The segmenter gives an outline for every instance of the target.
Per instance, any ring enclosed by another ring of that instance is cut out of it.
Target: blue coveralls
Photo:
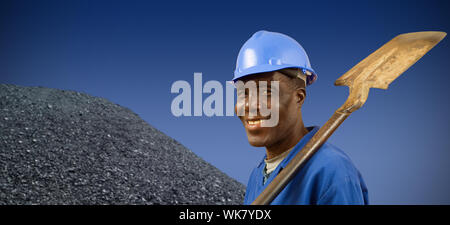
[[[326,142],[321,147],[295,176],[279,195],[275,198],[271,204],[277,205],[282,204],[294,205],[295,204],[315,204],[319,205],[326,204],[335,204],[339,205],[354,204],[368,204],[368,190],[361,175],[346,154],[336,147]],[[265,165],[264,160],[266,156],[252,172],[248,182],[244,204],[251,204],[256,198],[274,178],[304,146],[312,137],[320,127],[307,127],[309,131],[291,151],[288,155],[269,176],[267,182],[263,185],[263,172]]]

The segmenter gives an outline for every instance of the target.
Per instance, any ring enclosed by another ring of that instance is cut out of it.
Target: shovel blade
[[[342,86],[355,87],[374,88],[387,89],[390,83],[394,81],[399,76],[416,62],[438,43],[446,36],[445,32],[426,31],[426,32],[405,33],[397,36],[385,44],[356,65],[351,69],[335,81],[335,86]]]

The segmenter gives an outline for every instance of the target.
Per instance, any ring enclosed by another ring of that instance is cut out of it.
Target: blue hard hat
[[[258,31],[248,40],[244,44],[240,50],[239,53],[236,64],[233,81],[248,75],[258,73],[274,71],[289,68],[297,68],[302,69],[304,74],[307,74],[307,85],[312,84],[317,79],[317,75],[311,67],[309,59],[305,51],[301,45],[291,37],[280,33],[265,31]]]

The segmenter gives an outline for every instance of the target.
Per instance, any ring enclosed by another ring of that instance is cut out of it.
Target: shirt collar
[[[290,161],[306,144],[314,135],[318,130],[320,128],[317,126],[313,126],[309,127],[306,127],[309,132],[304,136],[302,138],[293,148],[291,151],[279,165],[282,168],[284,168]],[[266,155],[265,154],[263,158],[261,161],[258,166],[258,168],[265,165],[264,159],[265,160],[266,159]]]

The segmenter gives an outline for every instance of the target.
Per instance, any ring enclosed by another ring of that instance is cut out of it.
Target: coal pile
[[[0,84],[0,204],[242,204],[245,186],[231,178],[197,156],[179,143],[151,126],[130,110],[107,100],[81,93],[40,87],[24,87]]]

